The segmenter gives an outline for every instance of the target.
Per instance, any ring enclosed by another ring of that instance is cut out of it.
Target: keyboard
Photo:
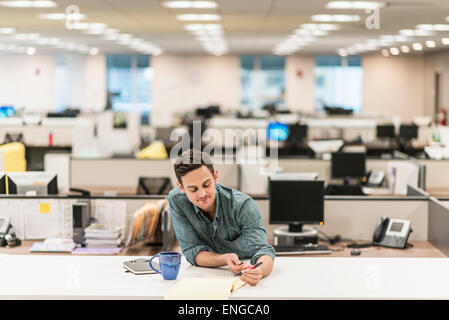
[[[325,245],[309,244],[305,244],[307,245],[295,245],[291,246],[283,245],[273,246],[276,252],[276,255],[288,255],[297,254],[301,255],[310,254],[330,254],[331,250]]]

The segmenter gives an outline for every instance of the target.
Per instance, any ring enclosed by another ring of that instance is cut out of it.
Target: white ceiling
[[[141,38],[154,44],[168,54],[201,54],[205,52],[199,42],[182,27],[189,23],[176,20],[176,15],[183,13],[218,13],[223,17],[219,23],[223,26],[230,54],[255,53],[271,53],[275,47],[303,23],[311,23],[311,14],[359,14],[362,18],[359,22],[341,23],[341,30],[333,31],[327,36],[317,37],[318,40],[304,47],[297,53],[336,52],[340,48],[351,46],[358,42],[378,38],[383,35],[397,35],[400,29],[414,29],[417,24],[441,24],[448,23],[445,19],[449,14],[449,0],[392,0],[387,2],[385,7],[380,10],[380,30],[368,30],[365,26],[366,13],[362,10],[336,10],[324,9],[328,0],[216,0],[219,8],[202,10],[170,9],[161,6],[162,0],[53,0],[58,3],[58,8],[12,8],[0,7],[0,27],[14,27],[17,33],[37,33],[44,37],[57,37],[64,41],[84,44],[90,47],[95,46],[102,52],[136,52],[126,46],[122,46],[113,41],[105,40],[100,35],[88,35],[78,30],[69,30],[65,28],[65,22],[37,19],[39,13],[65,12],[66,7],[73,4],[78,6],[81,12],[87,16],[84,22],[101,22],[107,24],[109,28],[117,28],[123,33],[129,33],[137,38]],[[0,35],[0,44],[15,44],[35,47],[37,52],[64,51],[64,49],[55,49],[48,45],[38,45],[33,41],[15,40],[12,35]],[[428,39],[436,40],[438,48],[425,50],[437,50],[442,48],[441,37],[449,36],[448,32],[438,32],[437,36],[426,38],[419,37],[409,40],[422,42]]]

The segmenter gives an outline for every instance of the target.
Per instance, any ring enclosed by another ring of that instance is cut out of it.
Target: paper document
[[[38,200],[22,200],[21,206],[21,210],[24,214],[25,218],[25,239],[38,239],[62,237],[67,238],[73,237],[72,210],[70,201],[64,200],[42,199]]]
[[[126,223],[126,213],[127,215],[126,201],[112,200],[96,200],[95,202],[93,215],[103,225],[108,228],[120,227],[124,227]]]
[[[188,277],[186,278],[182,278],[172,289],[164,299],[167,300],[225,300],[229,299],[231,293],[246,284],[246,283],[235,277],[208,277],[200,278]]]

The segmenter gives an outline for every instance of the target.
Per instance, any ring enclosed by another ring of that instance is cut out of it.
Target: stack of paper
[[[30,252],[72,252],[72,251],[75,247],[76,246],[72,239],[54,238],[50,238],[48,239],[47,239],[43,242],[38,242],[34,243],[32,247],[30,248]]]
[[[86,247],[91,248],[103,248],[120,247],[122,240],[122,234],[123,228],[118,227],[114,228],[108,228],[101,224],[96,223],[91,225],[85,229],[85,241]]]

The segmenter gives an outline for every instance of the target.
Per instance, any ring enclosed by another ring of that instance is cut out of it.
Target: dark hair
[[[199,151],[195,149],[189,149],[181,154],[176,160],[174,165],[174,169],[178,182],[182,185],[182,177],[186,175],[189,172],[197,169],[205,165],[213,175],[214,173],[214,169],[211,158],[207,153]]]

